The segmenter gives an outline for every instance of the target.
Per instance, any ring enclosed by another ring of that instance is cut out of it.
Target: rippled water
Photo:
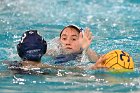
[[[12,73],[8,71],[6,66],[3,64],[1,64],[0,69],[0,91],[5,93],[10,92],[20,92],[18,91],[27,92],[48,92],[61,92],[59,93],[66,92],[72,92],[76,93],[83,92],[87,93],[88,92],[139,92],[140,90],[139,66],[140,66],[140,20],[140,0],[119,0],[115,1],[111,0],[77,0],[79,1],[71,0],[11,0],[0,0],[0,51],[0,61],[7,60],[20,60],[17,54],[16,49],[16,45],[19,40],[22,33],[27,30],[32,29],[37,29],[44,36],[47,41],[59,35],[59,33],[63,28],[66,25],[70,24],[74,24],[79,26],[83,28],[87,27],[91,28],[91,32],[92,31],[95,38],[94,39],[91,46],[92,49],[96,50],[97,53],[103,54],[115,49],[120,49],[125,51],[129,53],[133,57],[135,64],[135,68],[136,68],[134,73],[118,74],[117,75],[102,71],[93,71],[77,72],[61,71],[61,70],[56,73],[49,75],[12,75]],[[45,62],[45,57],[42,61]]]

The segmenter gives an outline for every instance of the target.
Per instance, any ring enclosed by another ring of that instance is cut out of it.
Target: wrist
[[[88,48],[81,48],[79,49],[83,52],[86,52],[90,49]]]

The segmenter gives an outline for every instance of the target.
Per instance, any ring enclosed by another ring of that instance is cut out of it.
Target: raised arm
[[[92,33],[89,28],[86,28],[84,32],[80,32],[80,36],[79,41],[80,41],[81,47],[83,50],[83,52],[87,54],[89,59],[91,60],[89,61],[95,62],[99,59],[98,54],[97,56],[96,52],[89,48],[89,47],[91,43],[93,38]]]

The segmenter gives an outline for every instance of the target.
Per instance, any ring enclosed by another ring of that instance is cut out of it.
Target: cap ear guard
[[[43,45],[44,47],[43,54],[45,54],[47,49],[47,43],[43,38]]]
[[[20,50],[21,44],[20,42],[17,46],[17,51],[19,56],[22,58],[24,54],[23,53],[21,49]]]

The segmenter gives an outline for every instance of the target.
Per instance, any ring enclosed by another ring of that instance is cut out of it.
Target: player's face
[[[62,46],[63,50],[67,52],[68,53],[73,53],[81,51],[80,50],[79,36],[79,34],[75,29],[71,28],[65,28],[62,33],[60,39]]]

